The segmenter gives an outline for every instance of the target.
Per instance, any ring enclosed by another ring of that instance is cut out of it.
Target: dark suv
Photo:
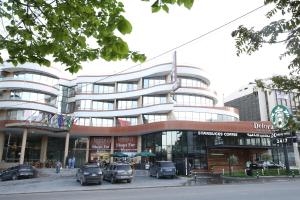
[[[121,180],[125,180],[129,183],[131,183],[133,176],[133,171],[129,163],[113,163],[109,165],[103,170],[103,178],[106,180],[111,181],[109,182],[114,183],[117,181]]]
[[[156,162],[150,166],[149,175],[151,176],[155,176],[156,178],[165,177],[169,177],[174,178],[176,175],[176,168],[173,162],[169,161],[158,161]]]
[[[2,181],[5,180],[16,180],[20,178],[30,178],[34,177],[35,172],[34,168],[30,165],[28,165],[22,164],[24,165],[20,165],[9,168],[5,170],[0,173],[0,177]]]
[[[95,164],[90,164],[92,165],[84,165],[78,169],[77,173],[76,174],[76,180],[80,182],[81,185],[85,185],[91,183],[102,184],[103,176],[102,172],[100,168],[100,167]]]

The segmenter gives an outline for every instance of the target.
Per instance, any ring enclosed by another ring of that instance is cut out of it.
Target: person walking
[[[70,169],[72,165],[72,159],[73,158],[69,157],[68,162],[68,168]]]
[[[75,166],[75,156],[73,156],[72,161],[72,168],[76,167]]]
[[[57,174],[60,173],[60,170],[62,166],[61,162],[58,160],[57,159],[56,166],[56,172]]]

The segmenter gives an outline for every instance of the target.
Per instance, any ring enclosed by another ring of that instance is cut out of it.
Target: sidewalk
[[[139,172],[133,179],[132,183],[127,183],[123,182],[114,184],[106,181],[103,181],[102,185],[95,185],[81,186],[75,179],[75,175],[73,175],[71,171],[66,171],[60,174],[53,173],[52,174],[50,170],[50,175],[41,174],[39,178],[16,180],[17,181],[6,181],[0,182],[0,194],[20,194],[42,192],[40,193],[49,192],[55,192],[78,191],[101,190],[108,190],[133,189],[142,188],[165,187],[169,187],[182,186],[187,182],[189,178],[180,177],[173,179],[156,179],[156,178],[143,175],[143,172]]]

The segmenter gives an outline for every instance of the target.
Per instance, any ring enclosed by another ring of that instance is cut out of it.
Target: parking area
[[[122,189],[135,188],[158,187],[166,187],[179,186],[183,185],[187,182],[188,178],[182,177],[177,177],[173,179],[157,179],[152,177],[141,175],[134,176],[132,183],[120,182],[113,184],[107,181],[103,181],[102,185],[93,185],[81,186],[79,182],[76,181],[75,176],[63,176],[60,174],[52,174],[51,176],[35,178],[31,179],[24,179],[12,181],[4,181],[0,182],[0,193],[3,194],[24,193],[43,192],[54,192],[65,191],[88,190],[105,190]]]

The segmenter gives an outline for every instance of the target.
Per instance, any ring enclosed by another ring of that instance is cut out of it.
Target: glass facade
[[[181,94],[177,94],[175,95],[176,103],[177,105],[188,106],[201,106],[210,107],[214,106],[214,103],[212,99],[207,97],[194,95]]]
[[[44,119],[49,116],[50,113],[36,110],[21,110],[17,109],[19,110],[8,110],[7,113],[7,120],[25,120],[38,121],[42,121],[40,120]]]
[[[93,83],[80,83],[78,84],[77,84],[75,88],[76,92],[76,93],[80,94],[81,93],[93,93]]]
[[[10,96],[9,99],[14,100],[20,100],[36,102],[42,103],[54,106],[56,106],[57,101],[57,97],[53,95],[45,94],[36,92],[17,90],[13,90],[10,92]]]
[[[120,92],[124,92],[133,91],[138,89],[138,85],[137,82],[133,82],[135,83],[117,83],[117,91]]]
[[[182,112],[176,111],[175,113],[174,111],[175,118],[178,120],[198,121],[205,122],[213,122],[232,121],[238,121],[238,118],[232,116],[220,114],[213,113],[197,112],[191,112],[185,111],[187,112]]]
[[[56,86],[58,83],[58,79],[53,77],[48,76],[40,74],[27,72],[17,72],[13,74],[13,77],[0,77],[0,80],[18,80],[31,81],[40,83],[52,86]]]
[[[143,115],[143,120],[144,124],[149,123],[163,121],[167,121],[167,115],[165,114],[150,114],[152,115],[148,114],[150,115]]]
[[[98,84],[94,84],[93,87],[93,92],[97,94],[113,93],[115,92],[115,88],[114,85],[106,85]]]
[[[112,102],[96,101],[93,101],[92,104],[92,109],[95,110],[113,110],[114,108],[114,103]]]
[[[154,78],[144,78],[143,81],[143,88],[147,88],[152,87],[158,85],[165,84],[166,82],[166,78],[164,77],[156,77]]]
[[[264,149],[271,148],[271,137],[250,137],[246,135],[248,134],[217,132],[191,131],[164,131],[162,132],[158,132],[145,135],[142,136],[142,151],[149,151],[155,153],[157,160],[171,160],[176,163],[179,171],[186,161],[190,164],[193,169],[208,169],[208,153],[210,149],[223,149],[229,148],[237,150],[235,151],[240,151],[240,148],[248,149],[252,147]],[[209,159],[213,159],[212,157]]]
[[[130,109],[137,108],[137,100],[118,100],[117,102],[117,106],[119,110],[124,109]]]
[[[114,126],[114,122],[113,118],[92,118],[92,124],[91,124],[92,126],[105,127],[112,127]]]
[[[137,125],[138,121],[137,117],[120,117],[118,118],[117,119],[117,126],[121,127],[122,126],[130,126]]]
[[[166,95],[161,95],[159,96],[143,96],[143,106],[147,106],[159,104],[163,104],[167,103],[167,99]]]
[[[194,79],[186,77],[179,77],[180,82],[180,86],[182,87],[186,87],[201,88],[208,88],[208,84],[203,81],[199,79]]]

